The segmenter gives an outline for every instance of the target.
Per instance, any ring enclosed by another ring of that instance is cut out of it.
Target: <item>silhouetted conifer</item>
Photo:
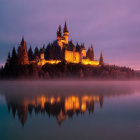
[[[38,47],[36,47],[34,53],[35,59],[38,59],[40,55],[40,53]]]
[[[81,45],[81,49],[85,49],[85,46],[83,42]]]
[[[92,44],[90,48],[89,46],[86,56],[87,54],[87,58],[91,59],[89,60],[94,60],[94,54],[93,47]]]
[[[5,67],[10,66],[11,60],[10,51],[8,54],[7,62],[6,60]]]
[[[29,60],[28,55],[26,43],[24,40],[24,39],[23,37],[20,45],[18,48],[18,56],[17,54],[18,60],[17,58],[18,62],[16,62],[20,65],[22,65],[29,64]]]
[[[16,52],[15,47],[13,47],[11,60],[11,65],[16,65],[17,63],[17,56]]]
[[[49,55],[50,47],[51,47],[50,43],[49,43],[46,48],[45,51],[45,59],[49,60]]]
[[[76,47],[76,51],[79,52],[80,52],[80,48],[81,48],[79,44],[77,42]]]
[[[99,62],[100,65],[103,65],[104,62],[102,53],[101,51]]]
[[[44,52],[45,48],[45,43],[42,48]]]
[[[30,47],[28,51],[28,53],[29,61],[33,61],[34,60],[34,56],[31,46]]]

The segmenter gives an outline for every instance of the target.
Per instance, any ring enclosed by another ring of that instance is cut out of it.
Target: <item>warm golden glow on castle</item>
[[[94,53],[92,45],[88,50],[87,53],[84,44],[78,45],[78,44],[75,46],[72,41],[69,41],[69,30],[68,32],[66,21],[64,27],[63,31],[63,35],[62,36],[61,25],[59,25],[59,27],[57,31],[57,39],[53,44],[53,46],[57,46],[58,50],[60,48],[59,54],[55,54],[58,55],[59,55],[59,59],[52,60],[54,59],[49,60],[45,60],[44,54],[43,50],[42,53],[40,55],[40,59],[38,59],[37,63],[40,67],[41,66],[47,63],[52,64],[57,64],[64,61],[66,63],[76,63],[76,64],[80,63],[84,65],[88,65],[99,66],[99,61],[94,59]],[[34,62],[36,61],[31,61]]]
[[[84,43],[83,42],[80,46],[77,42],[76,46],[69,38],[70,37],[66,22],[65,23],[64,28],[62,33],[61,29],[61,25],[59,25],[59,27],[57,31],[57,38],[53,43],[49,43],[45,48],[45,44],[42,48],[38,49],[38,47],[35,48],[34,53],[33,52],[31,46],[30,47],[28,51],[27,50],[26,41],[25,43],[24,36],[18,48],[17,53],[17,57],[15,58],[18,58],[16,63],[19,65],[25,65],[35,63],[39,66],[42,66],[46,64],[57,64],[61,62],[65,63],[65,64],[69,63],[73,63],[87,65],[99,66],[101,63],[100,64],[99,60],[95,60],[94,52],[92,44],[90,47],[89,47],[87,51],[86,51]],[[14,47],[13,49],[13,53],[16,57],[16,52]]]

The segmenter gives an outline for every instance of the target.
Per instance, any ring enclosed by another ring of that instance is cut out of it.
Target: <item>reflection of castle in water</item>
[[[24,125],[27,119],[28,114],[32,115],[33,110],[34,111],[36,115],[40,113],[43,114],[47,113],[50,116],[54,116],[56,117],[59,124],[61,124],[62,121],[67,119],[71,117],[72,118],[74,114],[78,115],[79,114],[84,114],[87,110],[89,113],[93,113],[94,111],[94,105],[97,101],[99,103],[101,108],[102,108],[103,104],[103,97],[101,96],[84,96],[80,97],[76,96],[70,96],[63,98],[57,97],[53,97],[47,98],[49,97],[41,96],[43,97],[38,97],[34,99],[29,100],[27,99],[23,100],[20,102],[17,101],[13,102],[8,101],[8,107],[9,113],[11,109],[12,111],[13,116],[18,115],[19,118],[22,124],[23,125]]]

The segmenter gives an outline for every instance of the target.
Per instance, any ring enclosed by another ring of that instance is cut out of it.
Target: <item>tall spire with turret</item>
[[[62,35],[61,29],[61,25],[60,24],[57,32],[57,37],[61,37]]]
[[[68,44],[69,38],[69,32],[67,27],[66,20],[65,23],[63,31],[64,35],[63,33],[64,41],[65,42],[63,43]]]
[[[66,21],[65,22],[63,33],[67,33],[65,32],[69,33],[68,32]]]

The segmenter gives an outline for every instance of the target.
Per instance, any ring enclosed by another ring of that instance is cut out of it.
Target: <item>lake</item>
[[[54,140],[90,140],[92,139],[97,140],[140,140],[140,82],[136,81],[35,81],[1,81],[0,84],[0,140],[47,140],[45,139]]]

